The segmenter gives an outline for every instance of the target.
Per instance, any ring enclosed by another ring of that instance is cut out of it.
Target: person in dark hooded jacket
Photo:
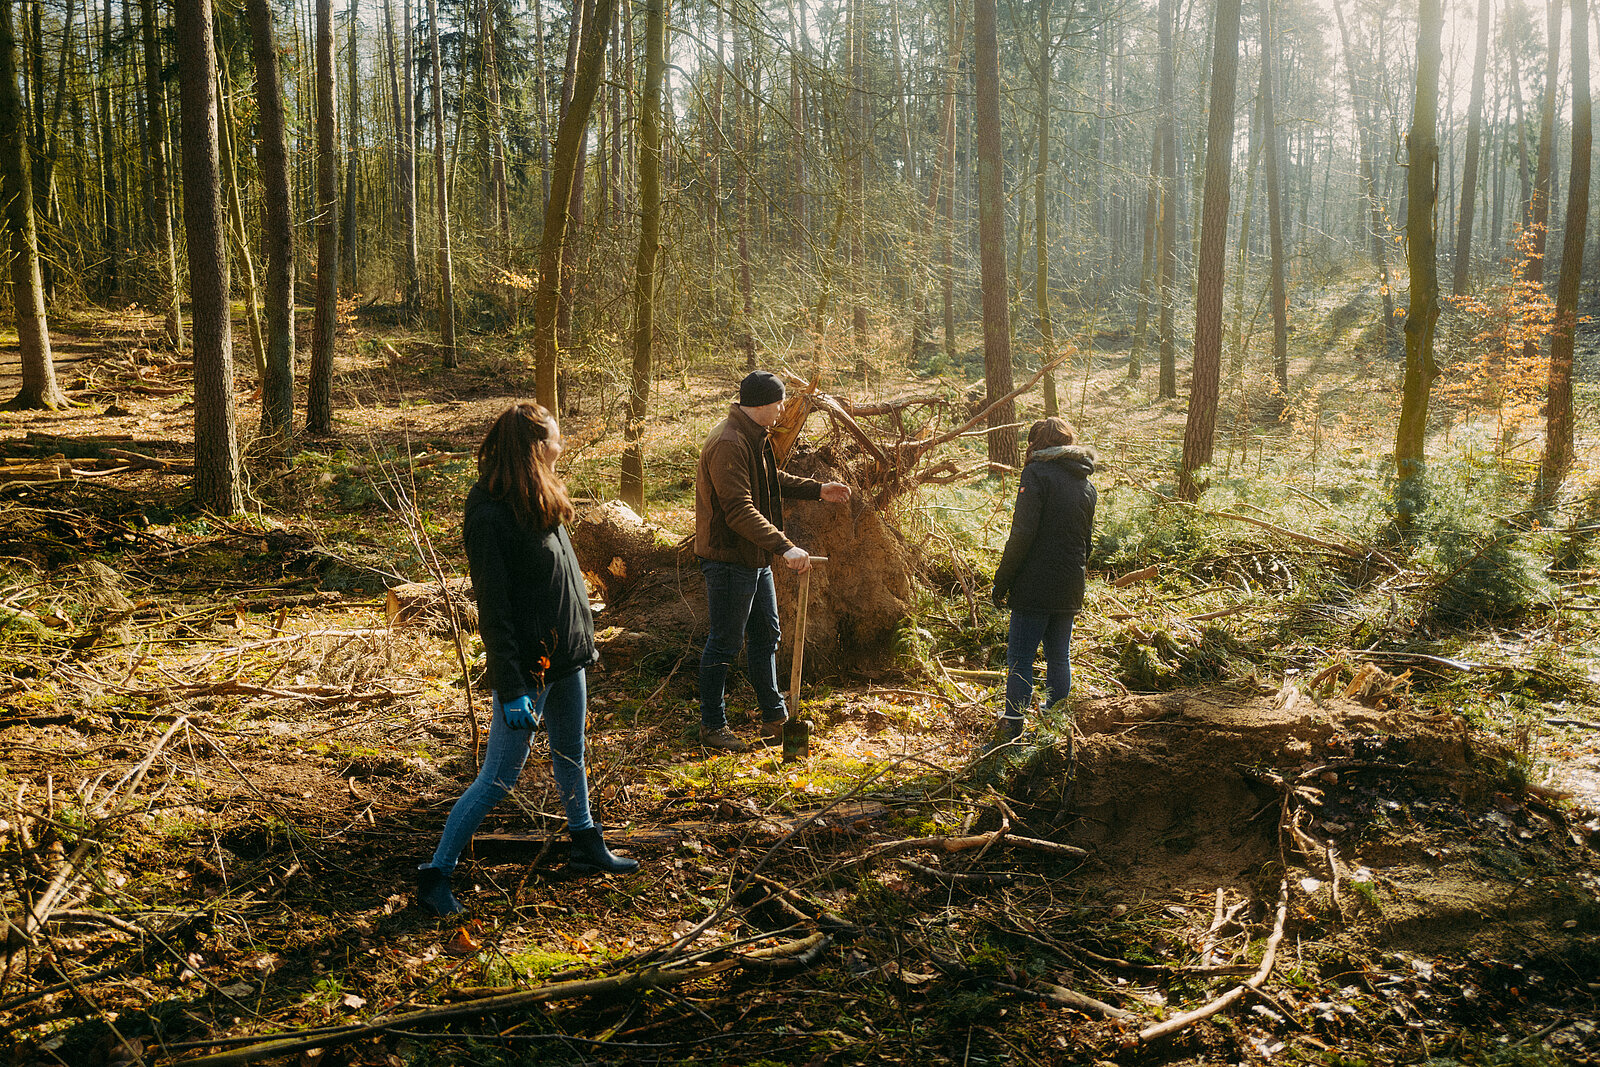
[[[496,419],[477,453],[479,480],[469,492],[464,511],[464,538],[492,691],[492,721],[480,774],[452,807],[433,858],[417,870],[419,902],[443,918],[464,910],[451,891],[450,878],[460,855],[490,809],[516,785],[530,751],[534,732],[543,724],[549,737],[553,775],[562,799],[571,839],[571,869],[580,872],[628,873],[638,868],[638,861],[611,854],[591,816],[585,762],[586,670],[598,657],[586,584],[564,525],[573,519],[574,509],[554,465],[562,447],[559,427],[548,411],[536,403],[522,402],[510,407]]]
[[[1096,457],[1092,449],[1077,444],[1074,428],[1062,418],[1051,417],[1035,422],[1029,431],[1027,451],[1009,537],[995,577],[993,595],[996,607],[1010,606],[1005,706],[996,737],[998,743],[1013,741],[1023,733],[1024,713],[1034,689],[1034,658],[1042,642],[1045,650],[1047,696],[1051,707],[1068,695],[1071,686],[1070,645],[1074,617],[1083,604],[1097,493],[1087,477],[1095,471]]]

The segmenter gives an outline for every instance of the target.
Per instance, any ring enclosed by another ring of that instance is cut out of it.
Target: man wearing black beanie
[[[778,468],[768,433],[782,412],[786,390],[781,378],[767,371],[753,371],[741,381],[738,401],[705,440],[697,468],[695,548],[705,579],[710,625],[699,668],[700,740],[706,747],[743,752],[750,747],[728,727],[724,695],[727,672],[748,640],[747,673],[762,714],[762,741],[777,742],[788,714],[777,683],[776,652],[781,634],[771,567],[772,555],[780,553],[787,566],[798,573],[810,569],[810,555],[783,535],[782,498],[822,500],[838,504],[848,500],[850,491],[845,484],[798,477]]]

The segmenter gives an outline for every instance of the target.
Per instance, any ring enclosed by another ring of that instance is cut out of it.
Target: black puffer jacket
[[[1098,460],[1092,448],[1073,445],[1037,449],[1023,470],[1010,533],[995,579],[995,602],[1008,594],[1010,609],[1037,612],[1077,612],[1082,606],[1097,497],[1096,488],[1087,480]]]
[[[517,525],[510,503],[494,498],[479,483],[469,493],[465,507],[464,530],[470,573],[478,605],[480,630],[487,657],[489,682],[503,702],[535,692],[550,682],[595,663],[598,658],[592,615],[581,569],[564,526],[534,531]]]

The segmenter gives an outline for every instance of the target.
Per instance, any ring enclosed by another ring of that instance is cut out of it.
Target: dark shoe
[[[762,720],[759,730],[761,743],[769,746],[781,744],[786,723],[790,721],[787,715],[785,718],[773,721]]]
[[[702,726],[698,738],[705,747],[734,752],[745,752],[749,751],[750,746],[736,735],[726,726],[710,729]]]
[[[615,855],[608,849],[599,827],[571,832],[570,866],[576,871],[585,873],[592,872],[615,874],[632,873],[638,869],[640,863],[634,859]]]
[[[417,870],[417,896],[420,905],[443,919],[464,912],[465,908],[454,898],[450,884],[450,876],[444,872],[432,867],[424,867]]]

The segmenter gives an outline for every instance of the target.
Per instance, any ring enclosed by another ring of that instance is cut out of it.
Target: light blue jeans
[[[1046,661],[1046,685],[1049,707],[1067,697],[1071,687],[1070,645],[1074,614],[1070,612],[1034,612],[1012,610],[1010,617],[1007,650],[1007,670],[1005,716],[1009,718],[1023,718],[1034,689],[1034,658],[1042,642]]]
[[[490,810],[516,785],[530,751],[535,730],[514,730],[506,724],[498,693],[492,697],[492,718],[484,761],[478,776],[452,807],[432,860],[424,865],[449,874],[455,870],[459,857]],[[550,743],[553,776],[561,794],[570,832],[592,829],[585,764],[586,675],[583,669],[554,681],[534,695],[535,718],[545,727]]]

